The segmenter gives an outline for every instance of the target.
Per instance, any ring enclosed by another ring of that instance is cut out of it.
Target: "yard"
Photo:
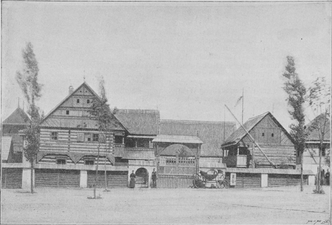
[[[256,189],[131,189],[123,188],[113,189],[109,192],[103,192],[100,188],[97,193],[101,195],[102,199],[93,200],[86,198],[92,195],[92,189],[69,189],[37,188],[33,195],[23,190],[2,189],[2,224],[19,223],[23,224],[50,223],[57,223],[114,224],[259,224],[315,224],[321,224],[326,223],[329,218],[329,193],[322,195],[312,194],[313,186],[305,186],[304,192],[299,192],[299,187],[291,187]],[[328,186],[323,189],[328,192]]]

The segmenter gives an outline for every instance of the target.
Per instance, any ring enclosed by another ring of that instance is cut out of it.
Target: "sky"
[[[331,77],[331,3],[257,2],[158,2],[112,2],[79,2],[73,3],[51,2],[2,2],[2,121],[18,107],[18,101],[22,108],[24,97],[15,79],[16,71],[22,70],[22,50],[28,41],[33,44],[39,68],[39,80],[43,85],[42,96],[37,105],[47,114],[67,96],[70,84],[76,89],[85,81],[98,93],[98,77],[103,76],[105,80],[107,96],[111,107],[123,109],[158,109],[163,119],[214,121],[236,121],[224,107],[225,103],[240,121],[242,112],[241,102],[235,107],[236,102],[244,91],[244,120],[257,115],[270,111],[287,130],[292,122],[288,113],[287,96],[283,89],[283,75],[287,55],[294,56],[297,72],[308,87],[318,77],[325,76],[330,83]],[[306,105],[307,122],[314,118],[311,109]]]

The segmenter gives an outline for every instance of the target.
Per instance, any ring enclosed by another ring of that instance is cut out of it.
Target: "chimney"
[[[69,86],[69,95],[73,93],[74,89],[73,90],[73,86]]]

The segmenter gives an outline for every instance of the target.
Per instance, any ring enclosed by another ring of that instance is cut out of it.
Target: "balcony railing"
[[[237,155],[233,156],[228,156],[223,158],[223,164],[224,162],[227,166],[228,167],[247,167],[247,156],[245,155]]]

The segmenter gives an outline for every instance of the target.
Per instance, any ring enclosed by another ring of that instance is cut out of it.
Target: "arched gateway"
[[[157,183],[157,187],[174,188],[186,188],[192,185],[193,175],[198,172],[198,165],[200,153],[200,149],[202,142],[198,137],[192,136],[159,135],[152,141],[156,144],[157,170],[158,178]]]
[[[148,169],[146,169],[142,167],[138,169],[137,169],[135,173],[136,177],[136,186],[139,187],[144,188],[148,188],[149,184],[149,174],[147,170]]]

